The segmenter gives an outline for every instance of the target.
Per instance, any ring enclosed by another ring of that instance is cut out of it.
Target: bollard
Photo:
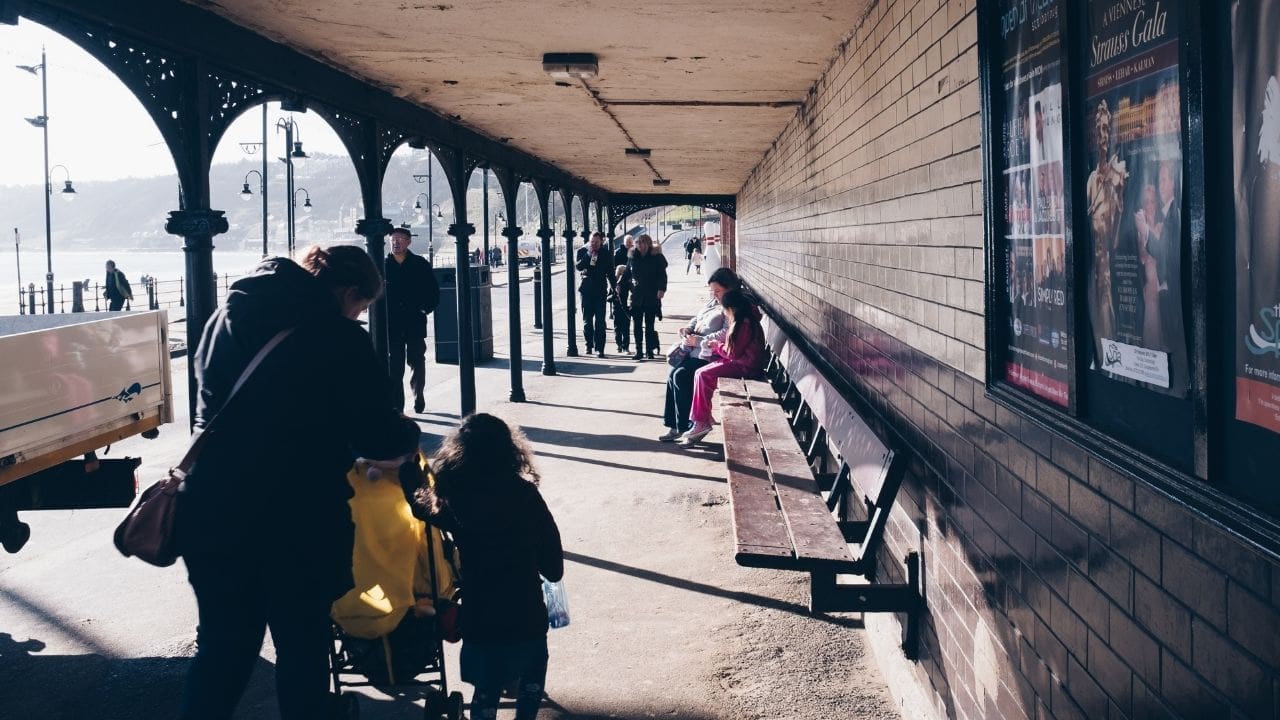
[[[84,283],[80,281],[73,281],[72,313],[81,313],[85,312],[84,302],[83,301]]]
[[[36,314],[36,309],[35,287],[34,283],[30,283],[28,290],[28,314],[32,315]]]
[[[532,284],[534,301],[533,304],[533,316],[535,329],[539,329],[543,328],[542,317],[541,271],[540,264],[534,267]]]

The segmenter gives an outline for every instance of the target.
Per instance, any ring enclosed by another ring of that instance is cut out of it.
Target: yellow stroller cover
[[[347,478],[354,492],[350,505],[355,531],[353,559],[354,588],[332,605],[331,616],[345,634],[358,638],[373,639],[385,636],[397,627],[420,597],[428,599],[420,607],[427,610],[432,604],[430,562],[434,563],[438,597],[451,598],[455,591],[454,573],[444,554],[442,538],[438,529],[430,528],[433,557],[428,559],[427,525],[413,516],[399,480],[399,461],[366,461],[362,459],[349,471]]]

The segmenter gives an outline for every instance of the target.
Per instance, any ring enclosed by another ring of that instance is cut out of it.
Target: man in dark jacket
[[[391,253],[386,257],[384,270],[388,312],[388,333],[393,387],[392,394],[394,406],[402,409],[404,405],[403,374],[406,363],[410,369],[410,385],[414,395],[414,412],[421,413],[425,408],[425,358],[426,316],[435,309],[439,301],[439,289],[432,265],[427,259],[408,250],[412,237],[408,228],[394,228],[391,233]]]
[[[628,262],[629,258],[634,246],[634,240],[632,236],[628,234],[623,239],[618,248],[614,251],[613,260],[614,267],[625,266]]]
[[[113,260],[106,260],[106,275],[103,293],[108,302],[110,311],[120,311],[126,302],[133,300],[130,284],[122,271],[118,270]]]
[[[577,250],[575,267],[580,273],[579,288],[583,321],[583,334],[587,343],[587,353],[596,352],[598,357],[605,358],[604,348],[606,333],[605,318],[608,295],[615,283],[614,267],[611,256],[603,247],[603,233],[595,232],[591,235],[588,245]]]

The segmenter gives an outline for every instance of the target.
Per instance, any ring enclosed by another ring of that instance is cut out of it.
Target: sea
[[[123,271],[134,289],[135,298],[142,294],[139,279],[144,275],[155,277],[165,287],[176,288],[176,282],[185,277],[185,255],[181,250],[169,251],[138,250],[128,251],[112,251],[78,250],[55,252],[52,257],[56,297],[58,286],[65,285],[68,302],[71,296],[71,283],[77,280],[86,280],[101,285],[105,276],[105,261],[111,259]],[[0,251],[0,315],[18,314],[19,273],[23,289],[33,282],[40,289],[45,284],[46,256],[44,251],[25,248],[18,253],[12,247]],[[254,268],[261,259],[261,252],[214,249],[213,264],[221,288],[225,274],[230,281]],[[87,298],[87,304],[92,310],[92,298]]]

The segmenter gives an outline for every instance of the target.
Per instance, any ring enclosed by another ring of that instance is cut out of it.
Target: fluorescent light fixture
[[[598,74],[598,57],[593,53],[548,53],[543,55],[543,70],[554,79],[559,80],[582,79],[594,79]]]

